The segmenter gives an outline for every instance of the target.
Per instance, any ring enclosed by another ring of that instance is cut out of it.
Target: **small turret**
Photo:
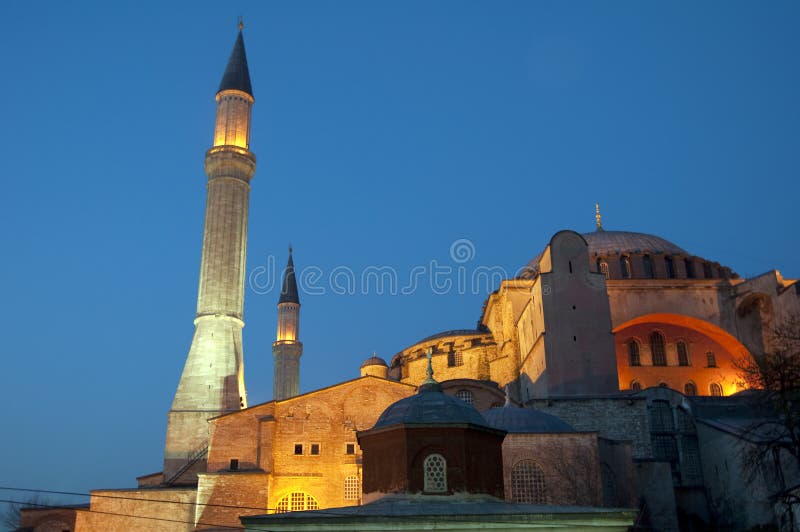
[[[368,375],[386,379],[388,378],[388,366],[385,360],[377,356],[375,352],[374,354],[363,362],[360,368],[360,373],[362,377]]]

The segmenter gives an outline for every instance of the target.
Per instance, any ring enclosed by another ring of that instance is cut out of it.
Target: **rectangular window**
[[[239,463],[238,459],[230,459],[230,464],[229,469],[232,471],[237,471],[239,468]]]
[[[297,455],[302,455],[303,453],[303,444],[295,444],[294,447],[294,454]]]
[[[320,444],[316,443],[312,443],[311,445],[310,452],[311,455],[319,455],[320,453]]]
[[[355,453],[355,444],[353,443],[347,443],[346,446],[346,454],[349,455],[354,455]]]

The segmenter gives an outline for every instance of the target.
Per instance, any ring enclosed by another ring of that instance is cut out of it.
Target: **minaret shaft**
[[[250,181],[255,171],[255,156],[249,151],[250,113],[253,102],[241,32],[233,49],[220,89],[216,95],[217,113],[213,145],[206,154],[205,169],[208,176],[204,231],[194,336],[168,417],[164,467],[164,483],[189,483],[196,480],[196,472],[204,470],[209,418],[246,407],[242,346],[243,310]]]

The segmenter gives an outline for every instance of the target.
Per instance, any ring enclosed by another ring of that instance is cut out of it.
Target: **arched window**
[[[303,492],[293,492],[283,497],[279,502],[276,509],[276,513],[283,513],[293,511],[315,510],[320,508],[317,501],[311,496]]]
[[[675,271],[674,267],[673,258],[669,256],[665,256],[665,262],[666,276],[670,279],[675,278]]]
[[[697,394],[697,390],[696,385],[692,382],[687,382],[684,387],[684,394],[687,396],[696,396]]]
[[[607,262],[604,261],[599,258],[597,260],[597,270],[598,272],[603,274],[607,280],[609,277],[609,270]]]
[[[712,268],[710,264],[704,261],[703,266],[704,278],[709,279],[713,278],[713,272]]]
[[[657,331],[650,334],[650,344],[652,359],[652,364],[655,366],[666,366],[666,360],[665,343],[663,335]]]
[[[653,267],[651,257],[648,255],[644,255],[642,258],[644,274],[644,278],[654,278],[653,271]]]
[[[689,279],[694,279],[695,277],[695,273],[694,262],[687,258],[688,259],[684,259],[684,264],[686,273],[686,277]]]
[[[689,366],[689,362],[688,347],[684,341],[677,342],[677,346],[678,362],[680,366]]]
[[[718,396],[718,397],[723,395],[721,386],[720,385],[716,383],[712,383],[709,388],[710,390],[710,395],[713,396]]]
[[[642,387],[642,386],[639,382],[634,380],[630,384],[630,388],[631,390],[636,392],[641,391]]]
[[[361,492],[359,484],[358,476],[349,476],[345,478],[344,485],[344,500],[359,500]]]
[[[628,344],[629,366],[641,366],[639,345],[635,340],[631,340]]]
[[[706,353],[707,363],[707,367],[717,367],[715,355],[713,352],[710,351]]]
[[[623,279],[630,279],[632,276],[630,258],[627,256],[622,256],[620,259],[621,274]]]
[[[533,460],[523,460],[518,462],[512,467],[511,478],[511,493],[513,502],[519,503],[536,504],[543,504],[547,502],[546,497],[546,487],[544,474],[539,466]]]
[[[447,492],[447,467],[445,458],[439,454],[431,454],[426,457],[423,463],[424,477],[424,491],[430,493],[440,493]]]
[[[474,397],[472,392],[468,390],[460,390],[456,392],[455,397],[463,401],[467,404],[472,405],[474,404]]]

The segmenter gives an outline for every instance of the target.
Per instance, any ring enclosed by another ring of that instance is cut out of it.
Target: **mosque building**
[[[743,280],[729,268],[652,234],[604,229],[598,206],[594,232],[562,231],[554,234],[516,278],[504,280],[485,300],[476,328],[444,332],[409,343],[387,361],[374,355],[353,371],[353,379],[300,395],[301,307],[291,248],[279,298],[274,358],[274,401],[249,406],[244,385],[242,335],[249,192],[257,161],[249,146],[253,97],[241,26],[219,88],[213,142],[204,159],[208,183],[195,331],[167,420],[167,437],[162,471],[139,477],[136,489],[92,490],[89,507],[22,510],[22,530],[116,531],[245,529],[262,530],[328,529],[358,530],[360,524],[391,520],[404,531],[450,518],[497,524],[509,519],[545,526],[611,530],[695,530],[727,523],[737,530],[782,522],[772,494],[800,482],[797,470],[776,478],[747,479],[735,463],[748,421],[757,415],[747,404],[736,361],[771,350],[771,326],[800,313],[800,284],[775,270]],[[426,515],[391,513],[402,505],[398,498],[425,502]]]

